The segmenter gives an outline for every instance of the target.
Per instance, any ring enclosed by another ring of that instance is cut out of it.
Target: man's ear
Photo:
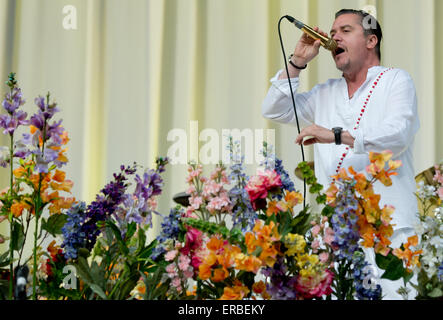
[[[366,43],[368,49],[372,49],[375,48],[378,42],[378,39],[376,35],[372,34],[371,34],[367,36]]]

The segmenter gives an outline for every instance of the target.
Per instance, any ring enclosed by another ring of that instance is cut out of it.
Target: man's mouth
[[[339,47],[335,50],[334,55],[336,57],[346,51],[342,48],[340,47]]]

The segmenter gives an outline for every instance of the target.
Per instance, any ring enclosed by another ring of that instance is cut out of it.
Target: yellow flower
[[[305,249],[306,245],[306,242],[303,236],[296,234],[294,234],[288,233],[284,239],[284,243],[288,250],[286,251],[286,255],[290,256],[294,256],[294,255],[303,253]]]

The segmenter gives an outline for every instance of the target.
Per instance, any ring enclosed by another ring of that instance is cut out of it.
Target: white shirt
[[[379,182],[374,183],[374,191],[381,195],[380,206],[387,204],[395,207],[392,223],[395,224],[394,229],[414,226],[417,222],[417,201],[414,194],[416,189],[413,161],[413,145],[414,137],[419,128],[419,120],[417,112],[417,101],[414,82],[406,71],[399,69],[393,69],[383,74],[375,88],[372,87],[379,74],[389,68],[379,66],[369,68],[366,80],[350,99],[345,78],[330,79],[324,83],[316,85],[311,91],[303,93],[296,93],[299,83],[299,78],[292,78],[291,82],[295,97],[298,118],[301,126],[315,124],[330,129],[334,127],[341,127],[355,138],[354,147],[350,149],[342,164],[342,168],[352,167],[358,172],[364,172],[369,162],[369,152],[380,152],[390,149],[393,153],[393,159],[402,161],[402,166],[397,169],[398,176],[391,176],[393,183],[391,187],[386,187]],[[272,84],[262,106],[263,117],[282,123],[296,124],[289,87],[288,79],[278,80],[281,69],[271,81]],[[324,144],[314,144],[315,173],[319,183],[327,189],[332,180],[331,176],[336,174],[337,165],[345,151],[346,145]],[[370,91],[373,91],[357,130],[353,130]]]

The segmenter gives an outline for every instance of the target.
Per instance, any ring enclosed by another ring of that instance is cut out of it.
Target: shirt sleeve
[[[360,128],[350,133],[354,138],[354,153],[358,154],[362,154],[370,152],[381,152],[387,150],[393,151],[394,157],[400,156],[412,143],[415,135],[420,127],[417,110],[417,100],[415,88],[413,81],[406,71],[400,70],[395,77],[386,105],[389,109],[387,111],[382,124],[373,124],[364,129]]]
[[[281,70],[270,80],[271,86],[262,104],[262,113],[265,118],[282,123],[296,124],[296,120],[292,100],[290,87],[287,79],[278,80],[278,78],[283,70]],[[305,126],[314,123],[314,108],[312,92],[300,93],[296,93],[299,85],[299,77],[290,79],[292,88],[294,95],[297,114],[300,125]]]

